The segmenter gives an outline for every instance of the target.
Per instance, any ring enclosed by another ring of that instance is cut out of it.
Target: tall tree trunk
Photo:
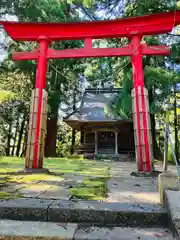
[[[71,154],[74,154],[75,146],[76,132],[76,130],[74,129],[72,129],[72,136],[71,149]]]
[[[177,124],[178,126],[177,121],[177,105],[176,90],[176,85],[174,85],[174,124],[175,140],[175,152],[178,163],[179,163],[179,159],[178,144],[178,128]]]
[[[16,144],[16,140],[19,127],[19,116],[16,122],[16,127],[14,137],[14,143],[12,149],[11,155],[14,156],[14,153]]]
[[[57,131],[57,127],[58,113],[58,109],[56,109],[56,112],[51,115],[49,119],[47,119],[47,130],[45,144],[45,156],[48,157],[56,157],[56,145]]]
[[[162,155],[159,147],[157,142],[156,133],[156,127],[155,114],[151,113],[150,113],[151,129],[152,129],[151,133],[152,131],[152,136],[153,152],[153,156],[158,159],[161,159],[162,157]],[[149,102],[150,106],[153,100],[153,92],[154,92],[152,88],[149,91]]]
[[[16,156],[19,157],[20,153],[20,151],[22,139],[24,129],[26,117],[24,113],[20,128],[18,142],[16,152]]]
[[[26,121],[25,126],[24,140],[22,150],[20,156],[21,157],[25,156],[26,154],[27,143],[28,135],[28,121]]]
[[[156,135],[156,127],[155,116],[154,114],[150,114],[151,123],[152,133],[152,138],[153,150],[153,154],[155,158],[160,159],[162,158],[162,154],[158,145]]]
[[[12,126],[12,122],[10,122],[9,125],[8,132],[7,141],[6,152],[6,156],[9,156],[10,154],[10,148],[11,136]]]
[[[71,154],[74,154],[75,146],[76,134],[76,130],[74,129],[72,129],[72,134],[71,149]],[[73,111],[77,110],[76,109],[76,95],[75,91],[77,90],[74,90],[73,103]]]
[[[80,137],[80,142],[82,146],[84,143],[84,131],[82,129]]]

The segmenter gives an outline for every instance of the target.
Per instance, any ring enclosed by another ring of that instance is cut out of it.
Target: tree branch
[[[180,37],[180,34],[177,34],[167,33],[167,35],[172,36]]]

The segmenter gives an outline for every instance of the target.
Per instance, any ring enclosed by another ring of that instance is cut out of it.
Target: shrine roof
[[[112,89],[86,89],[84,94],[82,98],[82,101],[80,105],[79,109],[78,109],[69,115],[65,118],[64,117],[64,121],[68,123],[69,122],[73,121],[80,122],[115,122],[121,120],[126,120],[119,116],[115,116],[114,114],[110,113],[106,114],[107,109],[109,109],[109,108],[112,103],[117,97],[121,89],[118,88],[114,89],[116,88]]]

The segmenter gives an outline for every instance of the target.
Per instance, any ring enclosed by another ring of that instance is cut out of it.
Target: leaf
[[[177,8],[179,11],[180,7],[180,1],[178,1],[177,4]]]
[[[0,90],[0,102],[11,100],[15,98],[15,94],[13,92],[2,90]]]
[[[90,8],[92,4],[92,1],[90,0],[83,0],[83,4],[88,8]]]

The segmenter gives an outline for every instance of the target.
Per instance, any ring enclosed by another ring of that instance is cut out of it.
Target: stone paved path
[[[117,163],[113,162],[111,165],[110,173],[112,177],[107,183],[108,189],[108,196],[106,200],[104,201],[111,202],[120,202],[137,203],[142,203],[159,204],[160,202],[158,190],[158,186],[157,177],[136,177],[131,175],[132,172],[136,172],[136,164],[127,162]]]
[[[136,210],[138,215],[143,212],[152,212],[157,220],[158,211],[161,211],[159,204],[160,202],[157,183],[157,177],[134,177],[131,173],[136,171],[136,164],[133,162],[111,162],[98,163],[99,168],[106,166],[109,168],[109,172],[111,176],[107,181],[108,197],[104,199],[104,203],[96,201],[65,201],[72,198],[68,187],[77,186],[83,182],[87,177],[87,175],[71,173],[67,173],[62,176],[48,175],[39,179],[33,179],[33,174],[31,177],[27,176],[15,176],[15,182],[11,181],[6,186],[2,187],[1,191],[7,191],[11,194],[15,190],[17,194],[21,194],[27,199],[11,200],[6,202],[0,201],[0,209],[1,218],[6,218],[9,213],[12,219],[21,220],[33,220],[31,215],[35,216],[36,222],[5,220],[0,220],[0,239],[10,239],[13,234],[13,240],[23,240],[28,238],[61,239],[88,240],[129,240],[133,239],[148,240],[172,240],[174,239],[170,231],[164,228],[143,228],[127,227],[125,228],[117,226],[109,227],[106,225],[106,227],[94,225],[95,217],[91,218],[89,225],[85,225],[83,220],[83,212],[88,219],[87,211],[92,214],[96,210],[110,214],[110,205],[115,214],[117,210],[122,212],[133,211],[133,217]],[[66,221],[67,215],[72,213],[73,218],[81,210],[77,221],[77,216],[75,222],[80,222],[82,224],[70,223],[61,223],[61,221]],[[18,201],[35,201],[30,205],[28,202],[25,206]],[[102,224],[101,217],[96,222]],[[143,226],[130,224],[125,226]],[[159,165],[156,170],[162,170]],[[65,216],[63,220],[58,216]],[[47,220],[55,222],[45,222]],[[104,215],[102,218],[104,224]],[[82,216],[81,221],[78,220]],[[37,205],[36,201],[40,202]],[[127,219],[124,220],[127,224]],[[155,226],[154,221],[152,226]],[[17,219],[16,217],[22,215]],[[38,219],[36,215],[40,217]],[[43,222],[37,222],[38,220]],[[147,224],[146,226],[151,226]]]
[[[108,195],[106,199],[103,200],[106,202],[118,202],[122,203],[143,204],[159,204],[160,202],[157,183],[157,177],[136,177],[131,175],[132,172],[136,172],[136,162],[120,162],[108,161],[106,162],[98,162],[98,168],[100,169],[105,167],[105,166],[109,168],[109,172],[111,177],[107,182]],[[29,176],[20,175],[14,176],[14,181],[8,182],[3,186],[0,185],[0,192],[7,192],[11,195],[14,191],[17,196],[22,196],[26,198],[54,199],[71,200],[71,194],[68,188],[79,186],[83,181],[89,177],[92,177],[90,172],[89,175],[87,175],[72,173],[65,173],[64,175],[58,176],[48,175],[43,178],[44,175],[40,176],[38,180],[34,177],[34,179]],[[162,170],[161,167],[158,166],[158,170]],[[97,176],[93,176],[93,178]]]

